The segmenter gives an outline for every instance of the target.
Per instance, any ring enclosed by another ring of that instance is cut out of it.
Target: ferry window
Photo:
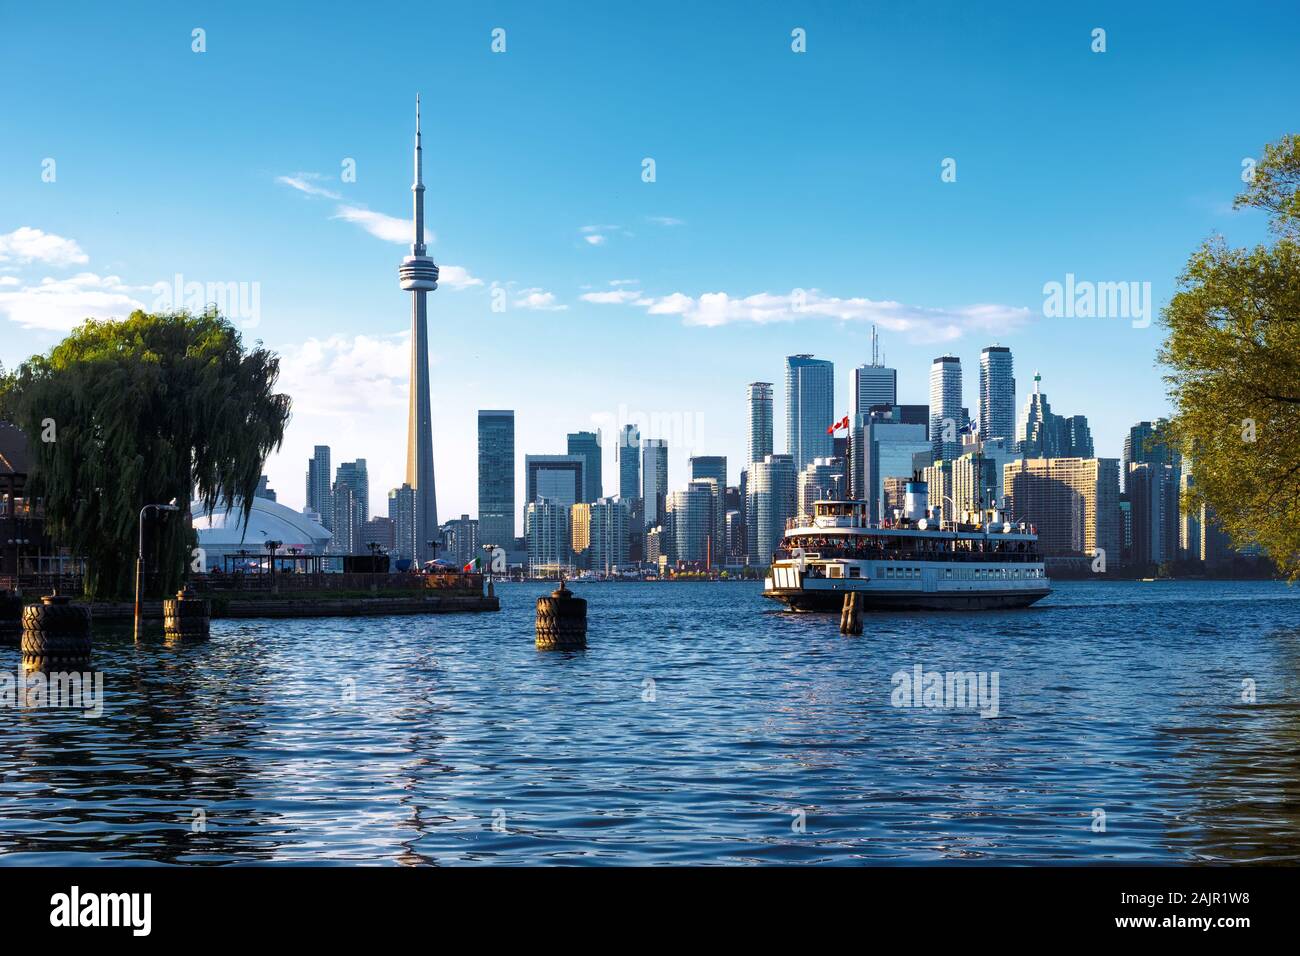
[[[945,579],[952,579],[952,568],[945,568]]]
[[[849,569],[849,577],[854,578],[860,577],[860,568],[857,566],[851,566]]]

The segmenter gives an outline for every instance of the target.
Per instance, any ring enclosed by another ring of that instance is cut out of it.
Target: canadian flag
[[[849,428],[849,417],[847,414],[839,421],[828,427],[827,434],[833,435],[835,431]]]

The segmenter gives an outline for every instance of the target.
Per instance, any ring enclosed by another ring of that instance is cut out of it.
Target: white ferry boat
[[[844,595],[851,591],[863,596],[866,610],[961,610],[1029,607],[1051,591],[1033,526],[1006,521],[996,510],[967,515],[959,522],[943,522],[938,508],[928,509],[925,482],[907,483],[905,505],[892,520],[873,526],[863,501],[823,500],[815,502],[811,522],[791,521],[765,579],[763,595],[798,611],[833,611],[842,608]]]

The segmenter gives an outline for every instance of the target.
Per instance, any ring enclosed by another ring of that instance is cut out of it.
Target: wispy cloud
[[[332,217],[356,224],[369,233],[379,239],[396,244],[410,244],[415,231],[413,220],[399,218],[373,211],[361,206],[340,203]],[[432,231],[425,229],[425,244],[432,244],[436,238]]]
[[[667,216],[648,216],[646,220],[659,225],[668,227],[685,225],[685,221],[679,218]]]
[[[874,300],[863,297],[844,298],[825,295],[816,289],[780,294],[764,292],[739,297],[722,291],[693,296],[678,292],[662,296],[649,296],[632,289],[622,288],[585,294],[580,298],[595,305],[632,304],[652,315],[677,315],[688,326],[716,327],[740,323],[765,324],[813,320],[874,323],[894,332],[908,334],[915,342],[950,342],[969,332],[1005,332],[1031,321],[1034,312],[1025,307],[983,303],[947,308],[910,305],[890,300]]]
[[[297,173],[290,175],[276,177],[276,182],[287,186],[312,199],[327,199],[337,202],[332,218],[339,219],[352,223],[379,239],[396,244],[409,244],[414,234],[414,221],[376,212],[360,204],[343,202],[341,193],[320,184],[323,178],[317,173]],[[433,232],[425,228],[425,244],[434,244],[436,237]]]
[[[620,226],[611,224],[607,225],[593,224],[580,227],[579,231],[583,238],[589,245],[598,246],[606,244],[609,238],[609,234],[621,230]]]
[[[86,264],[89,258],[76,241],[31,227],[24,226],[6,234],[0,234],[0,262],[13,262],[25,264],[37,261],[52,266],[65,266]]]
[[[342,196],[337,192],[318,185],[317,182],[322,178],[319,174],[309,173],[297,173],[290,176],[280,176],[276,178],[276,182],[289,186],[309,196],[341,200]]]

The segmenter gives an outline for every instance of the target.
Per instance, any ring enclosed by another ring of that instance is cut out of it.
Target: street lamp
[[[162,512],[175,512],[180,510],[175,497],[168,504],[146,504],[140,509],[138,524],[138,549],[136,571],[134,613],[134,631],[135,639],[139,640],[142,618],[142,574],[144,558],[143,523],[145,514],[150,508]]]

